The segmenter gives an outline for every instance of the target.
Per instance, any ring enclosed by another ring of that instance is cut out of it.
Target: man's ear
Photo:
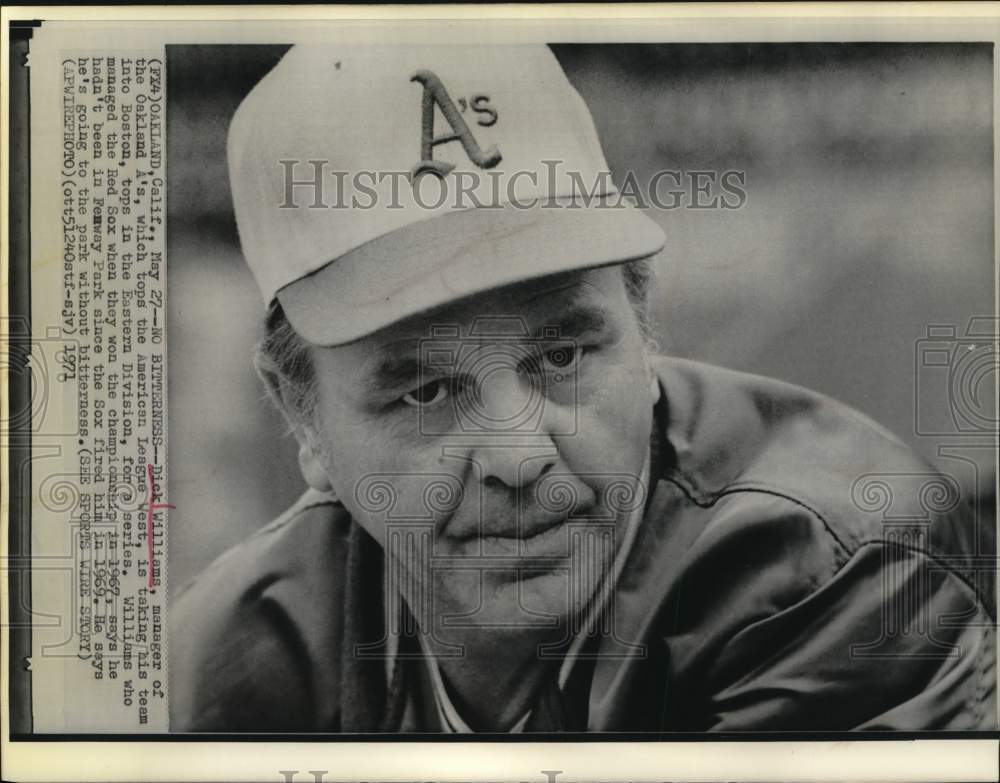
[[[269,397],[282,414],[299,445],[298,459],[301,474],[308,485],[318,491],[328,493],[332,491],[331,483],[319,457],[320,452],[318,438],[315,432],[307,425],[301,422],[291,407],[284,381],[277,373],[255,362],[256,369],[263,382]]]
[[[332,485],[319,457],[314,443],[315,438],[307,430],[301,439],[296,431],[296,436],[299,440],[299,447],[298,458],[301,473],[306,482],[311,488],[320,492],[327,493],[332,492]]]
[[[650,362],[650,353],[648,350],[645,355],[645,371],[648,381],[648,386],[651,398],[651,402],[654,406],[659,402],[661,395],[661,389],[658,377]]]

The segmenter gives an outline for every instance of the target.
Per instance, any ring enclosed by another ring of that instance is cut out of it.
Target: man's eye
[[[448,395],[449,391],[447,383],[441,380],[435,380],[405,394],[402,399],[406,404],[416,407],[428,407],[442,402]]]
[[[582,356],[582,351],[577,345],[564,345],[549,349],[543,353],[543,358],[546,370],[566,370],[571,369],[579,361]]]

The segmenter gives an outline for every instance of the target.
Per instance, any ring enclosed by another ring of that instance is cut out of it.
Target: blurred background
[[[996,392],[988,346],[963,337],[973,316],[990,316],[994,310],[993,73],[991,44],[698,44],[690,45],[560,45],[552,48],[591,110],[612,172],[633,171],[642,183],[658,171],[745,171],[746,202],[740,210],[649,210],[668,232],[654,300],[656,335],[663,352],[780,378],[836,397],[879,421],[959,480],[968,493],[995,507],[995,453],[990,441],[974,434],[992,415]],[[175,591],[228,547],[275,517],[303,491],[293,440],[263,394],[250,362],[263,310],[256,286],[242,261],[230,199],[225,149],[228,120],[242,98],[285,52],[285,46],[168,46],[168,276],[169,414],[170,586]],[[957,374],[975,377],[956,416],[952,380]]]

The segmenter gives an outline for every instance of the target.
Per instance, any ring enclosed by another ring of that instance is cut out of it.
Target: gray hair
[[[318,398],[315,370],[309,350],[310,344],[297,333],[288,320],[279,302],[275,300],[269,305],[264,324],[264,336],[255,346],[254,365],[273,399],[293,427],[297,425],[308,425],[313,422]],[[653,326],[648,307],[650,291],[654,278],[654,268],[651,258],[644,258],[621,264],[627,294],[635,312],[642,335],[649,342]]]

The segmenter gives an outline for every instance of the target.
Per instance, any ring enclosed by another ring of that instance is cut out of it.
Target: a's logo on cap
[[[481,169],[491,169],[501,161],[502,156],[495,143],[484,152],[438,76],[431,71],[422,69],[416,72],[410,79],[423,85],[421,159],[411,170],[411,181],[415,183],[421,174],[432,173],[442,178],[455,168],[454,164],[433,160],[433,150],[436,145],[459,140],[471,162]],[[466,99],[460,99],[463,108],[468,107],[481,116],[476,121],[481,127],[490,127],[497,122],[498,114],[487,95],[478,94]],[[435,105],[439,107],[450,127],[452,132],[434,137]]]

